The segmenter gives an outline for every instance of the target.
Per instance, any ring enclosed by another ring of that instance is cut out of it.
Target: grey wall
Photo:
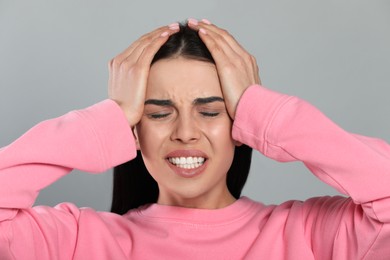
[[[59,1],[27,0],[23,1],[1,0],[0,5],[0,146],[7,145],[35,124],[45,119],[56,117],[70,110],[86,107],[105,98],[108,75],[107,62],[141,35],[161,25],[183,20],[189,17],[206,18],[230,31],[258,60],[263,84],[269,88],[304,98],[318,107],[333,120],[349,131],[382,138],[390,142],[390,106],[389,101],[390,50],[390,1],[311,1],[307,0],[287,1],[219,1],[215,0],[201,1]],[[271,161],[256,153],[250,178],[244,193],[252,198],[269,203],[278,203],[290,199],[305,199],[313,196],[336,193],[333,189],[318,181],[299,163],[282,164]],[[111,174],[94,175],[75,172],[42,191],[37,203],[52,205],[64,201],[73,201],[79,206],[91,206],[104,211],[109,208],[111,192]]]

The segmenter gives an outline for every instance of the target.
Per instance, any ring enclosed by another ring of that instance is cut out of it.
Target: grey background
[[[184,20],[189,17],[207,18],[216,24],[229,30],[247,50],[257,57],[263,84],[269,88],[289,94],[296,95],[311,102],[341,126],[351,132],[378,137],[390,141],[390,111],[388,78],[390,74],[390,1],[302,1],[96,1],[41,1],[3,1],[0,5],[0,146],[5,146],[42,120],[59,116],[71,110],[86,107],[107,97],[107,62],[140,36],[158,26]],[[318,181],[299,163],[279,163],[271,161],[256,152],[251,173],[244,195],[268,203],[278,203],[291,199],[305,199],[309,197],[327,194],[337,194],[335,190]],[[41,192],[37,204],[54,205],[63,201],[71,201],[80,206],[90,206],[100,210],[108,210],[111,197],[111,173],[94,175],[76,171]]]

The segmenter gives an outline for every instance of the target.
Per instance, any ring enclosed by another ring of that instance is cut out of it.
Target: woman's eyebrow
[[[196,98],[193,102],[194,105],[199,105],[206,104],[214,102],[224,102],[224,99],[221,97],[216,96],[212,96],[210,97],[200,98]]]
[[[193,102],[193,104],[196,105],[201,105],[210,103],[215,102],[224,102],[224,100],[222,97],[214,96],[210,96],[212,97],[196,98]],[[149,99],[144,102],[144,105],[148,105],[148,104],[160,106],[174,106],[174,102],[172,100],[166,99],[168,100],[160,99]]]
[[[144,102],[144,105],[150,104],[160,106],[173,106],[173,102],[171,100],[167,100],[153,99],[149,99]]]

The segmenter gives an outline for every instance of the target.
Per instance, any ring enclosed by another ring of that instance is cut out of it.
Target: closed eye
[[[208,117],[215,117],[219,115],[219,112],[200,112],[201,115]]]
[[[149,114],[148,117],[154,119],[161,119],[166,117],[170,115],[170,113],[162,113],[158,114]]]

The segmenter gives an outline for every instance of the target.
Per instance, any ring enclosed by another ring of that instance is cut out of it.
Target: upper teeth
[[[190,169],[192,168],[196,168],[200,166],[204,163],[205,159],[206,158],[200,157],[171,157],[167,160],[173,164],[174,164],[179,167],[184,168]]]

